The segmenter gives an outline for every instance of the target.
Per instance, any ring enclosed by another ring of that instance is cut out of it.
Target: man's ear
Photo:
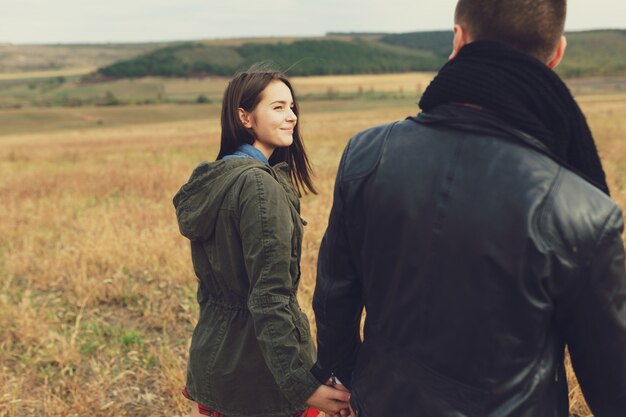
[[[238,114],[241,122],[244,127],[248,129],[252,128],[251,115],[251,114],[244,109],[242,108],[238,108]]]
[[[562,36],[552,57],[547,64],[549,68],[553,69],[557,67],[562,60],[564,56],[567,45],[567,41],[565,36]]]
[[[449,56],[449,60],[454,59],[458,54],[461,49],[467,44],[471,42],[467,30],[462,26],[458,24],[454,24],[454,30],[453,49],[451,55]]]

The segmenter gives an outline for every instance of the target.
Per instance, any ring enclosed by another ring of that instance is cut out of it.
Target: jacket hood
[[[209,239],[214,231],[218,212],[228,192],[242,174],[252,168],[262,169],[272,174],[271,168],[256,160],[245,158],[238,158],[211,162],[205,162],[196,167],[187,183],[182,186],[173,199],[180,231],[182,235],[193,241],[200,241]]]

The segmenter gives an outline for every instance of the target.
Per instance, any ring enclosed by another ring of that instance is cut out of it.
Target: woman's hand
[[[326,417],[346,417],[350,416],[355,417],[356,415],[349,402],[349,409],[343,409],[338,413],[334,415],[329,415]],[[334,388],[338,390],[350,393],[350,392],[343,384],[335,382],[336,380],[330,379],[324,384]]]
[[[308,405],[317,409],[331,416],[340,415],[341,410],[348,410],[350,406],[349,403],[350,393],[346,391],[341,390],[324,385],[321,385],[311,396],[307,401]]]

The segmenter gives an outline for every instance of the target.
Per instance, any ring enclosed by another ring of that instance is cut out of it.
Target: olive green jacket
[[[187,370],[187,390],[194,401],[230,417],[284,417],[306,408],[305,401],[321,385],[309,371],[315,362],[315,352],[306,315],[300,310],[296,296],[299,281],[303,222],[299,214],[299,201],[291,183],[287,164],[283,163],[271,167],[250,158],[234,158],[199,165],[173,199],[181,233],[190,239],[193,265],[199,281],[198,294],[200,316],[192,337]]]

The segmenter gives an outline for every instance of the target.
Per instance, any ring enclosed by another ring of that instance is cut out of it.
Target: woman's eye
[[[280,110],[284,108],[282,106],[278,106],[273,109],[275,110]]]

